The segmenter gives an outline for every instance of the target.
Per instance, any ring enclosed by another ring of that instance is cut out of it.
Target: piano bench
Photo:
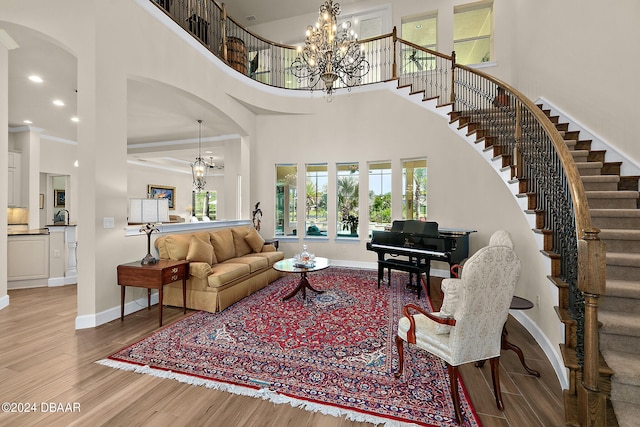
[[[422,274],[426,274],[426,286],[427,296],[430,296],[430,282],[429,278],[430,272],[430,262],[422,263],[417,263],[413,261],[390,259],[378,261],[378,290],[380,287],[380,282],[384,272],[384,268],[387,268],[388,280],[390,285],[391,270],[396,270],[408,272],[410,275],[410,281],[409,285],[413,288],[413,274],[416,274],[416,282],[415,286],[417,290],[418,299],[420,298],[421,288],[420,279]]]

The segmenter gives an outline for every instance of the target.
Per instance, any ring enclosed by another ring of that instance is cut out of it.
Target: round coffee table
[[[330,265],[330,261],[326,258],[316,257],[314,261],[314,265],[309,267],[297,267],[295,258],[285,259],[277,262],[272,266],[275,270],[288,273],[301,273],[301,278],[296,288],[289,293],[289,294],[282,298],[282,302],[291,298],[300,291],[302,291],[303,299],[306,299],[306,288],[316,293],[321,293],[325,292],[313,288],[309,283],[307,276],[308,273],[322,270],[328,268]]]

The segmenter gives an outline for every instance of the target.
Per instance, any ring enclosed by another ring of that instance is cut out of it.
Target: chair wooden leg
[[[447,367],[450,380],[450,385],[453,404],[454,406],[456,422],[459,424],[461,423],[462,417],[460,406],[458,387],[458,367],[447,364]]]
[[[396,344],[398,353],[399,360],[398,365],[398,369],[394,374],[395,377],[398,378],[402,375],[403,372],[404,358],[403,350],[404,340],[397,335],[396,336],[395,340]]]
[[[496,400],[497,408],[504,411],[504,405],[502,401],[499,376],[499,356],[494,358],[490,359],[490,363],[491,369],[495,400]]]

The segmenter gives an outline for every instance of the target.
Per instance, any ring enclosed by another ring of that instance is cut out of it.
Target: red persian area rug
[[[441,360],[413,346],[406,347],[404,375],[398,380],[394,376],[398,363],[395,342],[397,323],[405,303],[416,302],[417,295],[404,288],[409,276],[394,273],[391,287],[384,284],[377,290],[377,271],[333,267],[308,275],[312,287],[326,292],[319,294],[309,291],[305,302],[300,293],[286,302],[280,300],[298,284],[299,275],[289,274],[219,313],[197,312],[98,362],[104,365],[260,398],[359,421],[390,425],[456,426],[446,366]],[[480,422],[461,383],[460,390],[464,426],[479,426]],[[418,304],[429,307],[423,295]]]

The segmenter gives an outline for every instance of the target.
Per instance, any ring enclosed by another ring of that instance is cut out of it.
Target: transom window
[[[437,50],[437,13],[431,13],[433,14],[421,15],[417,17],[403,18],[401,29],[402,39],[428,49]],[[405,73],[413,73],[428,70],[435,58],[434,57],[416,49],[411,48],[405,45],[402,51],[402,71]]]
[[[456,7],[454,10],[454,49],[456,53],[456,62],[465,65],[487,62],[492,60],[492,42],[493,16],[491,3],[483,3],[478,6],[468,6]]]

